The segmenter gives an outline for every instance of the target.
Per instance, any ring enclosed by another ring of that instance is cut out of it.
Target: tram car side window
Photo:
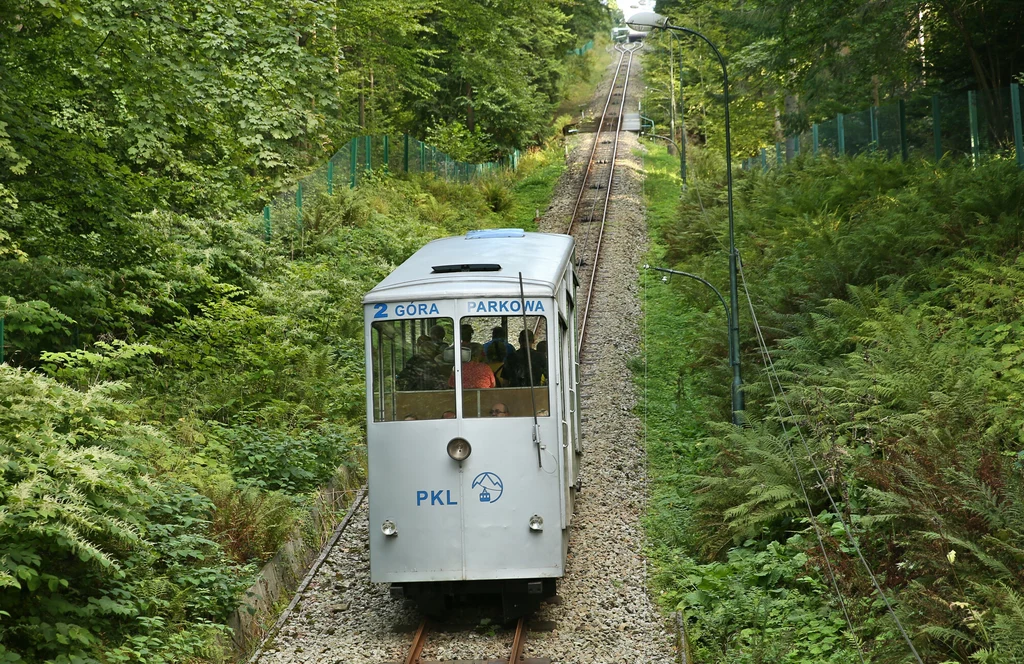
[[[455,358],[453,323],[452,318],[421,318],[391,321],[378,321],[373,323],[371,332],[373,389],[373,419],[377,422],[440,419],[454,416],[456,408],[455,392],[449,381],[454,371]]]
[[[523,317],[507,316],[469,316],[460,318],[460,335],[463,352],[460,358],[463,394],[462,413],[464,418],[497,417],[534,417],[548,417],[550,413],[549,384],[550,371],[547,349],[547,319],[542,316],[529,316]]]

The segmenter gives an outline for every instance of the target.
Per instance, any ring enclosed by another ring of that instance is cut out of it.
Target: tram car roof
[[[520,294],[519,274],[522,273],[524,295],[530,297],[552,296],[572,254],[574,239],[567,235],[525,232],[520,229],[494,229],[469,232],[465,235],[439,239],[428,243],[409,258],[363,297],[364,304],[383,302],[418,301],[433,299],[467,298],[485,296],[518,298]]]

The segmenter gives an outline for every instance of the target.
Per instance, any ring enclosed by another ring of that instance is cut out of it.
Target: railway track
[[[458,664],[551,664],[551,658],[533,658],[521,659],[525,641],[525,618],[519,618],[517,624],[510,649],[510,653],[507,659],[494,659],[462,660]],[[416,632],[409,652],[405,660],[405,664],[443,664],[439,662],[434,662],[421,659],[421,655],[428,638],[429,630],[429,624],[428,620],[423,620]]]
[[[587,441],[586,499],[577,505],[570,563],[555,602],[544,604],[534,616],[509,626],[475,606],[465,607],[441,623],[424,622],[419,613],[389,597],[387,588],[369,582],[366,505],[362,506],[295,607],[294,615],[283,618],[252,661],[274,664],[344,661],[354,664],[402,663],[435,664],[548,664],[552,661],[612,661],[634,664],[672,661],[672,648],[648,599],[644,578],[639,517],[643,484],[642,450],[631,427],[629,409],[632,389],[625,361],[634,348],[638,305],[629,293],[643,240],[642,209],[632,135],[622,129],[624,111],[637,95],[627,89],[639,68],[638,47],[618,47],[619,57],[606,74],[607,93],[595,100],[593,126],[580,136],[573,167],[541,228],[545,232],[568,233],[577,239],[579,333],[581,346],[589,337],[582,367]]]
[[[635,44],[627,46],[615,45],[620,55],[601,114],[597,119],[592,147],[584,169],[566,233],[575,237],[577,242],[577,273],[586,292],[581,298],[579,310],[579,344],[582,350],[586,337],[588,316],[595,285],[602,243],[612,195],[616,182],[616,166],[620,137],[634,55],[643,45]]]

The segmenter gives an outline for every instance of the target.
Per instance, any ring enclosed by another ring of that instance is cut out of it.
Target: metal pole
[[[683,70],[682,50],[680,54],[679,79],[680,88],[679,99],[679,119],[680,137],[679,142],[680,162],[680,172],[683,185],[685,188],[687,176],[686,147],[687,136],[685,125],[685,107],[684,103]]]
[[[364,147],[364,159],[365,157],[364,170],[366,171],[370,171],[372,167],[372,160],[371,156],[372,146],[372,137],[368,135],[364,139],[365,144]]]
[[[334,164],[332,160],[329,160],[327,166],[327,191],[328,195],[333,195],[333,176]]]
[[[837,129],[838,149],[839,155],[845,155],[845,140],[844,117],[843,113],[837,113]]]
[[[767,172],[768,168],[767,161],[767,154],[765,148],[761,148],[760,153],[760,159],[762,170],[763,172]]]
[[[933,131],[934,151],[936,162],[941,161],[943,154],[942,150],[941,129],[941,115],[938,95],[932,95],[932,111]]]
[[[389,135],[385,134],[383,137],[383,162],[382,166],[388,170],[390,166],[390,151],[389,149],[390,145]]]
[[[878,115],[878,107],[873,106],[869,108],[869,117],[871,136],[871,150],[877,150],[879,147],[879,138]]]
[[[977,104],[976,91],[968,91],[968,105],[970,126],[971,138],[972,156],[973,164],[977,165],[980,159],[980,137]]]
[[[783,152],[781,143],[776,142],[775,147],[775,152],[776,160],[775,164],[777,167],[782,166],[784,162],[783,157]]]
[[[301,181],[297,188],[295,201],[296,203],[298,228],[301,242],[303,231],[303,216],[302,207],[303,187]]]
[[[4,317],[0,317],[0,364],[3,364],[5,360],[5,334],[4,325],[5,321]]]
[[[816,157],[819,151],[819,125],[816,123],[812,123],[812,138],[813,144],[812,151],[812,155]]]
[[[354,138],[351,140],[350,151],[350,188],[356,187],[357,181],[357,173],[358,161],[357,157],[358,149],[358,138]]]
[[[904,162],[908,161],[909,157],[909,146],[907,134],[906,115],[906,108],[904,100],[898,100],[899,126],[900,145],[901,153],[901,157]]]
[[[1010,87],[1011,93],[1011,98],[1012,116],[1014,129],[1016,160],[1018,167],[1024,169],[1024,127],[1022,127],[1022,118],[1020,98],[1020,91],[1018,83],[1012,83]]]
[[[727,197],[729,248],[730,295],[731,303],[730,338],[731,362],[733,371],[732,394],[733,424],[741,424],[741,413],[744,409],[741,370],[740,366],[738,284],[738,254],[735,244],[735,231],[733,197],[733,187],[729,98],[729,84],[726,63],[723,56],[713,42],[697,31],[684,27],[671,25],[666,21],[664,27],[694,35],[709,45],[718,59],[722,69],[725,112],[725,136],[727,183]]]
[[[271,207],[269,204],[264,206],[264,238],[265,242],[269,242],[271,238]]]

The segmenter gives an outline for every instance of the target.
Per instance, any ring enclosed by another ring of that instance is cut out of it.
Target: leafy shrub
[[[809,557],[802,551],[809,545],[799,535],[784,544],[772,543],[763,548],[749,546],[730,549],[727,561],[698,564],[689,559],[669,557],[657,582],[668,588],[659,600],[671,610],[684,610],[686,615],[700,617],[687,626],[695,661],[752,664],[756,662],[823,662],[852,664],[859,661],[855,646],[844,635],[847,626],[842,612],[830,603],[828,587],[806,573]]]
[[[222,487],[208,488],[207,493],[215,507],[211,525],[211,537],[221,543],[230,557],[238,563],[263,563],[270,559],[288,539],[296,526],[302,503],[291,496],[276,491],[262,491],[254,486],[228,484]]]
[[[501,179],[493,178],[484,182],[481,188],[482,193],[492,211],[496,213],[502,213],[511,209],[514,205],[514,199],[511,192]]]
[[[142,648],[146,661],[171,662],[210,649],[217,627],[249,580],[227,561],[218,545],[203,535],[212,505],[191,488],[150,478],[133,456],[140,440],[160,436],[155,431],[126,422],[125,408],[115,400],[124,386],[100,383],[81,393],[40,375],[0,366],[0,429],[8,433],[0,441],[0,553],[0,611],[5,617],[0,633],[0,649],[8,661],[30,660],[128,661]]]
[[[223,435],[230,443],[234,451],[236,476],[254,486],[295,495],[309,492],[324,484],[335,472],[338,467],[350,458],[350,445],[346,437],[338,430],[328,429],[291,435],[280,431],[263,430],[248,424],[224,429]]]

